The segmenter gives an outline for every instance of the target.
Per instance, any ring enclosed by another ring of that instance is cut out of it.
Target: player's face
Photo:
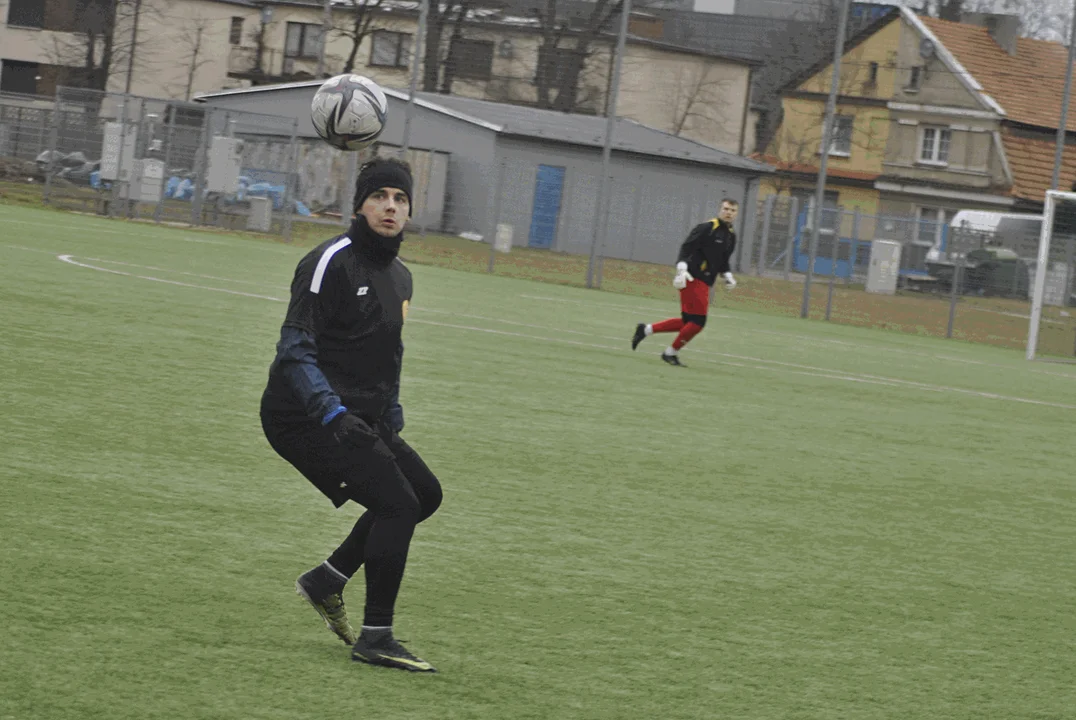
[[[722,204],[719,215],[721,220],[728,223],[732,223],[738,215],[738,206],[727,202]]]
[[[407,194],[401,189],[386,187],[374,192],[364,201],[359,211],[366,219],[367,223],[374,232],[385,237],[394,237],[402,231],[409,214],[409,200]]]

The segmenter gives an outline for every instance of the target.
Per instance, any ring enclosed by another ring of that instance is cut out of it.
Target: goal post
[[[1038,352],[1044,305],[1047,300],[1047,289],[1050,288],[1050,304],[1067,305],[1073,285],[1072,235],[1076,226],[1076,192],[1051,191],[1046,191],[1031,297],[1031,305],[1026,356],[1029,361],[1035,360]],[[1064,237],[1066,243],[1059,242]]]

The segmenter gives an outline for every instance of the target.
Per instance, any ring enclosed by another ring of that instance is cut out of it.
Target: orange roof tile
[[[1002,139],[1012,172],[1014,182],[1010,192],[1012,196],[1041,203],[1044,199],[1046,191],[1051,185],[1055,152],[1054,140],[1022,138],[1003,132]],[[1063,190],[1070,190],[1076,182],[1076,147],[1066,146],[1063,156],[1059,187]]]
[[[1067,59],[1067,48],[1061,44],[1023,38],[1018,39],[1016,55],[1010,55],[995,42],[986,28],[921,16],[922,21],[975,79],[987,94],[1000,104],[1010,120],[1048,128],[1058,128]],[[1076,132],[1076,105],[1072,105],[1068,116],[1067,129]]]

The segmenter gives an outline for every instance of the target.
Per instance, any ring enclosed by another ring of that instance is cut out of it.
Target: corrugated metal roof
[[[605,140],[606,117],[562,113],[522,106],[491,102],[463,97],[419,92],[416,98],[501,127],[502,134],[541,139],[590,147],[603,147]],[[756,172],[771,172],[771,167],[747,158],[651,128],[628,119],[617,118],[612,149],[628,152],[665,157]],[[405,99],[407,93],[398,93]]]
[[[451,95],[417,92],[416,104],[429,110],[483,127],[499,134],[537,139],[601,149],[604,145],[606,121],[604,117],[562,113],[530,107],[491,102]],[[616,150],[730,168],[752,173],[768,173],[774,171],[771,166],[652,128],[628,119],[617,118],[612,148]],[[322,83],[315,80],[221,91],[197,96],[194,101],[205,102],[217,97],[267,93],[305,88],[314,89]],[[408,92],[385,87],[385,94],[406,102]]]

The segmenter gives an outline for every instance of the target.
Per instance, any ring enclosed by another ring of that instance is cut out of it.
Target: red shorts
[[[710,287],[700,280],[690,280],[684,289],[680,290],[681,307],[682,313],[694,315],[707,315],[709,303]]]

